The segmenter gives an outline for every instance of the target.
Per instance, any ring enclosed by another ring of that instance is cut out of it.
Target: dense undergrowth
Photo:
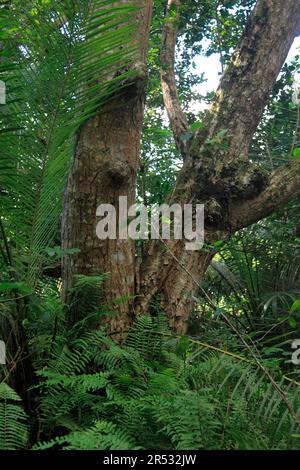
[[[61,279],[60,264],[63,256],[78,253],[79,246],[62,251],[60,231],[63,193],[78,130],[129,77],[128,70],[120,74],[118,47],[122,49],[123,66],[130,62],[134,49],[124,55],[124,41],[130,42],[133,32],[129,15],[136,9],[124,4],[113,13],[107,1],[49,1],[38,2],[24,1],[6,2],[2,10],[0,38],[1,60],[0,74],[8,86],[6,105],[1,107],[0,174],[0,339],[6,342],[7,363],[0,366],[0,450],[15,449],[294,449],[300,449],[300,392],[299,367],[291,362],[293,340],[300,338],[300,253],[299,198],[262,221],[226,240],[204,248],[218,251],[201,285],[187,336],[176,336],[168,328],[163,312],[158,308],[155,316],[144,315],[138,318],[121,345],[99,325],[102,317],[112,315],[111,306],[102,304],[103,276],[79,276],[70,297],[72,301],[68,307],[60,301]],[[149,52],[149,83],[138,178],[137,199],[147,205],[165,202],[172,192],[181,163],[179,154],[164,116],[160,84],[159,53],[165,6],[159,0],[155,5]],[[201,15],[195,2],[187,2],[183,14],[189,26],[181,39],[185,50],[177,64],[181,98],[185,103],[190,129],[201,129],[205,114],[203,110],[193,111],[193,103],[199,94],[195,85],[203,83],[204,76],[193,70],[194,53],[199,57],[204,46],[208,55],[221,52],[222,65],[226,64],[244,26],[253,1],[231,2],[201,2]],[[265,170],[270,171],[300,156],[300,105],[292,101],[294,82],[300,71],[299,55],[284,65],[252,143],[249,156]],[[78,321],[70,327],[68,309],[76,305]],[[219,37],[211,21],[218,13],[223,34]],[[142,257],[147,242],[138,241],[137,254]],[[117,72],[112,83],[106,81],[107,72]],[[213,92],[202,99],[208,104],[212,102]],[[114,48],[107,56],[107,49],[113,39]],[[94,50],[92,63],[87,58],[90,50]],[[83,91],[78,95],[78,76]]]
[[[33,306],[31,323],[27,328],[37,381],[31,392],[36,405],[34,415],[26,416],[20,398],[8,384],[9,378],[0,384],[0,449],[32,448],[37,449],[291,449],[300,448],[298,415],[300,404],[300,385],[286,376],[278,360],[251,353],[239,339],[223,324],[223,349],[216,346],[212,338],[211,345],[196,337],[178,337],[171,333],[162,314],[156,317],[142,316],[135,323],[122,346],[118,345],[104,331],[93,327],[97,309],[95,304],[87,319],[81,319],[71,330],[64,320],[63,312],[52,287],[43,301]],[[49,326],[49,305],[55,308],[55,338]],[[86,285],[91,281],[81,276],[79,286]],[[93,278],[92,282],[101,282],[101,278]]]

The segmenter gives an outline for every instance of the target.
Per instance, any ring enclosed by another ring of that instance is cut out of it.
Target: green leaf
[[[204,127],[204,126],[203,122],[195,122],[190,125],[190,128],[193,133],[194,132],[200,129],[203,129]]]
[[[290,317],[288,321],[289,321],[289,325],[290,325],[292,329],[296,329],[297,327],[297,322],[294,318]]]
[[[69,255],[76,254],[80,252],[80,249],[76,248],[68,248],[63,250],[60,246],[56,246],[54,247],[47,247],[45,250],[47,254],[51,257],[53,257],[55,256],[60,258],[61,257],[64,255],[68,254]]]
[[[56,251],[55,248],[46,248],[46,250],[45,250],[47,254],[51,257],[54,257],[56,255]]]
[[[188,337],[184,336],[182,336],[179,341],[176,348],[176,354],[181,357],[185,357],[188,350],[190,346],[190,341]]]
[[[162,222],[167,224],[170,225],[171,225],[171,219],[163,215],[161,217]]]
[[[295,300],[290,309],[290,313],[293,313],[297,311],[300,307],[300,299],[296,299],[298,300]]]
[[[223,129],[219,131],[216,136],[217,136],[217,137],[222,139],[223,138],[227,135],[228,131],[228,129]]]
[[[292,155],[292,157],[296,158],[300,157],[300,147],[299,149],[298,147],[294,149]]]
[[[28,292],[28,290],[24,284],[19,282],[13,283],[3,282],[5,283],[0,283],[0,291],[5,292],[14,290],[18,290],[18,291],[23,293]]]
[[[270,355],[278,353],[282,353],[283,351],[283,349],[281,348],[275,347],[271,347],[267,349],[264,352],[265,355]]]

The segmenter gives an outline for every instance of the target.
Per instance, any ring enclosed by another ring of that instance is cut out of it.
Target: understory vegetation
[[[291,363],[291,339],[297,336],[298,313],[296,309],[291,313],[294,298],[299,294],[299,279],[292,264],[287,272],[297,283],[289,289],[274,291],[255,292],[257,273],[255,265],[245,263],[241,242],[239,251],[224,250],[236,289],[231,291],[226,281],[210,272],[207,281],[213,291],[217,282],[220,308],[214,312],[205,298],[199,296],[199,305],[190,324],[191,334],[184,336],[174,335],[167,325],[163,312],[157,312],[157,317],[144,315],[137,319],[122,345],[116,344],[112,335],[106,335],[104,328],[95,328],[100,316],[109,314],[109,307],[103,307],[92,293],[99,292],[103,277],[79,277],[74,292],[74,299],[79,291],[85,293],[81,309],[82,318],[70,329],[66,323],[56,284],[43,282],[41,290],[31,297],[23,324],[33,363],[35,379],[30,391],[32,416],[25,412],[20,397],[9,385],[11,371],[7,369],[0,387],[0,449],[32,448],[37,449],[127,450],[140,449],[300,449],[299,426],[300,397],[299,368]],[[12,301],[2,303],[2,323],[13,325]],[[290,277],[284,279],[281,273],[281,282],[290,282]],[[198,326],[201,304],[201,322]],[[281,312],[281,319],[274,312]],[[279,282],[273,278],[268,281]]]

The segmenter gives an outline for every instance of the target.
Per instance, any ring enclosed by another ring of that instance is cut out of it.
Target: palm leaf
[[[0,64],[0,77],[6,84],[7,94],[6,105],[1,105],[0,162],[1,214],[7,237],[13,243],[18,272],[27,278],[28,285],[34,286],[45,258],[45,249],[59,232],[62,196],[76,141],[76,135],[83,123],[97,113],[116,91],[120,92],[131,80],[129,65],[134,62],[136,47],[136,34],[132,20],[139,8],[130,1],[113,7],[111,2],[102,0],[51,1],[47,2],[37,1],[33,9],[31,2],[6,2],[1,12],[3,29],[0,34],[2,57]]]

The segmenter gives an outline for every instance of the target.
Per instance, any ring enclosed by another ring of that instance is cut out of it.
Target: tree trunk
[[[145,0],[142,8],[135,20],[140,24],[137,36],[139,48],[135,63],[130,67],[133,74],[132,83],[119,93],[114,98],[99,114],[82,125],[79,133],[73,162],[68,181],[65,195],[62,228],[62,249],[78,248],[81,252],[75,255],[66,255],[63,260],[63,285],[64,297],[67,298],[67,293],[74,284],[74,276],[79,274],[88,275],[108,274],[104,287],[104,301],[108,303],[123,297],[123,303],[111,307],[118,311],[118,317],[107,318],[110,330],[122,331],[127,329],[131,322],[136,279],[134,242],[129,240],[100,240],[96,234],[96,209],[101,204],[111,204],[117,209],[120,196],[127,196],[128,206],[134,203],[135,193],[136,172],[139,164],[141,132],[143,118],[145,87],[147,81],[146,62],[147,41],[151,18],[152,2]],[[77,314],[76,305],[70,310],[70,324],[75,323]]]
[[[201,287],[201,280],[215,253],[214,242],[224,240],[236,231],[268,215],[300,193],[300,182],[299,161],[282,167],[271,174],[267,174],[248,160],[249,147],[262,115],[268,98],[300,25],[300,3],[296,0],[288,0],[283,3],[270,0],[258,0],[247,24],[244,35],[223,76],[213,105],[206,116],[203,129],[195,134],[188,147],[180,144],[187,125],[179,103],[174,71],[175,31],[177,21],[167,22],[163,33],[162,70],[161,76],[164,100],[177,145],[185,161],[174,190],[170,203],[189,204],[205,204],[205,250],[201,252],[186,252],[183,241],[156,243],[145,265],[142,283],[141,299],[137,308],[139,312],[148,311],[155,296],[161,297],[161,305],[168,315],[170,324],[176,332],[183,334],[187,331],[189,317],[194,304],[193,299]],[[178,21],[180,12],[180,0],[168,0],[168,7],[177,7]]]
[[[247,24],[244,35],[223,76],[213,105],[206,115],[203,128],[188,142],[181,136],[190,129],[179,102],[174,70],[177,20],[166,21],[162,39],[161,78],[165,105],[178,149],[182,152],[184,163],[169,203],[205,205],[205,248],[201,251],[186,251],[184,240],[157,241],[150,244],[147,257],[143,262],[139,292],[137,288],[134,242],[126,240],[99,240],[96,236],[96,207],[105,202],[118,207],[118,196],[127,196],[129,205],[134,202],[136,172],[139,162],[139,152],[144,102],[143,85],[146,74],[137,73],[137,80],[121,95],[115,97],[112,106],[83,125],[79,134],[75,155],[66,193],[63,223],[63,248],[77,248],[81,250],[77,256],[65,256],[63,264],[65,290],[73,285],[75,274],[110,273],[105,288],[106,301],[110,301],[123,296],[132,298],[139,293],[136,302],[128,300],[117,307],[120,314],[118,318],[110,320],[110,330],[125,331],[130,324],[134,313],[149,313],[158,303],[168,316],[171,327],[178,333],[186,333],[190,313],[202,278],[216,251],[214,242],[225,239],[238,230],[266,216],[288,201],[300,194],[299,160],[268,174],[248,160],[249,147],[263,113],[267,100],[300,25],[300,5],[298,0],[258,0]],[[151,1],[145,0],[139,23],[144,38],[140,41],[140,63],[144,65],[151,12]],[[180,0],[168,0],[168,8],[175,7],[180,14]]]

